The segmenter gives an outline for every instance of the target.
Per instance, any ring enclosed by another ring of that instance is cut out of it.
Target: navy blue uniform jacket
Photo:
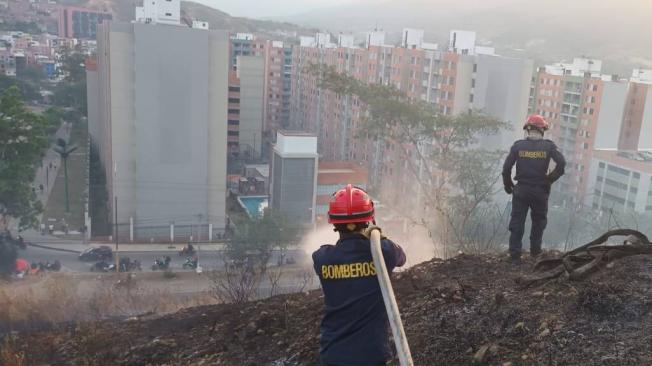
[[[325,315],[321,324],[321,347],[320,351],[322,362],[329,365],[363,366],[383,364],[391,358],[391,351],[389,343],[388,320],[370,249],[370,240],[361,234],[344,234],[335,245],[324,245],[313,253],[314,268],[320,280],[325,299]],[[387,239],[382,239],[381,245],[387,268],[390,273],[396,267],[405,264],[405,254],[399,246]]]
[[[563,156],[554,143],[550,140],[526,140],[517,140],[512,147],[504,163],[502,174],[505,187],[513,187],[511,176],[512,167],[516,164],[516,174],[514,178],[519,183],[529,185],[533,185],[548,186],[553,183],[563,175],[566,163]],[[556,164],[554,171],[548,174],[549,165],[551,158]]]

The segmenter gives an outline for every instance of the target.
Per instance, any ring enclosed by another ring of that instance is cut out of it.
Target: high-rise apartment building
[[[60,8],[59,12],[58,29],[58,33],[59,37],[66,38],[91,39],[95,39],[97,34],[97,29],[98,25],[105,21],[108,21],[112,19],[112,14],[105,12],[91,10],[83,8],[66,6]]]
[[[340,44],[321,44],[304,38],[303,45],[293,49],[293,73],[290,118],[292,127],[315,133],[319,138],[319,153],[326,160],[357,160],[370,170],[370,185],[379,193],[382,200],[406,206],[416,205],[403,197],[410,197],[419,202],[418,185],[414,184],[414,172],[407,162],[416,147],[411,145],[404,148],[394,141],[375,142],[362,139],[356,135],[366,112],[364,104],[355,96],[338,95],[330,91],[320,89],[315,77],[306,70],[310,64],[328,65],[361,81],[372,84],[392,85],[414,100],[426,101],[440,110],[442,114],[453,115],[480,110],[492,116],[510,122],[514,127],[519,126],[526,117],[533,61],[497,56],[491,48],[475,47],[475,33],[457,31],[451,34],[454,49],[439,50],[437,45],[424,42],[421,30],[405,29],[401,48],[384,44],[384,33],[377,31],[368,33],[365,48],[347,47]],[[508,149],[516,133],[509,131],[502,136],[482,141],[485,147]],[[405,149],[409,152],[408,156],[403,156]]]
[[[230,50],[231,56],[230,65],[233,70],[237,70],[237,56],[256,56],[263,57],[265,54],[265,49],[266,41],[258,38],[254,35],[250,33],[237,33],[230,37]]]
[[[292,47],[279,41],[275,41],[259,39],[255,35],[247,33],[237,33],[231,37],[230,43],[231,61],[231,70],[238,71],[238,56],[261,58],[264,65],[264,72],[261,76],[263,81],[262,104],[263,111],[262,122],[262,135],[257,135],[257,141],[263,144],[257,150],[265,158],[276,136],[276,131],[288,127],[289,123],[289,111],[291,88],[291,77]]]
[[[168,1],[162,2],[153,19],[141,10],[141,21],[132,23],[109,22],[100,26],[98,32],[97,72],[89,71],[89,126],[92,142],[97,148],[105,170],[107,182],[109,217],[112,222],[116,213],[120,237],[134,240],[195,238],[205,240],[223,231],[225,224],[227,117],[229,54],[228,35],[224,32],[190,28],[176,23],[179,2],[177,8],[170,10]],[[132,222],[134,227],[127,230],[125,224]]]
[[[289,126],[292,62],[292,47],[279,41],[266,41],[265,50],[265,99],[264,103],[265,109],[265,114],[264,129],[269,140],[271,140],[276,137],[276,131],[290,127]]]
[[[652,147],[652,141],[644,138],[645,130],[652,134],[652,102],[647,102],[646,89],[650,81],[646,79],[645,71],[634,71],[634,77],[628,81],[615,75],[601,74],[602,65],[600,60],[577,58],[571,63],[559,63],[545,66],[539,69],[534,79],[532,112],[543,115],[551,124],[551,136],[566,157],[568,162],[566,173],[554,187],[561,204],[582,205],[592,193],[588,188],[589,170],[593,157],[593,151],[597,149],[609,149],[634,150]]]

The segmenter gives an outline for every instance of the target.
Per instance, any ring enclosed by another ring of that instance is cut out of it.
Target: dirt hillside
[[[396,275],[393,281],[416,365],[631,365],[652,365],[652,319],[649,313],[651,307],[652,260],[642,256],[626,258],[583,281],[573,282],[560,278],[533,288],[523,289],[516,285],[516,279],[532,268],[532,262],[514,266],[494,257],[461,256],[447,261],[433,260]],[[81,325],[44,332],[20,335],[13,343],[15,352],[25,352],[28,364],[75,365],[315,365],[318,357],[318,330],[323,300],[318,290],[309,293],[280,296],[239,306],[227,305],[193,308],[163,317]]]

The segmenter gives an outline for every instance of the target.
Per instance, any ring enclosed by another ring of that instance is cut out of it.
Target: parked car
[[[79,254],[79,260],[84,261],[94,261],[111,260],[113,257],[112,249],[107,246],[101,246],[99,247],[89,248],[85,250]]]

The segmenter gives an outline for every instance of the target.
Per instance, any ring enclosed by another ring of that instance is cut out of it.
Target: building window
[[[230,86],[228,89],[229,91],[234,92],[238,92],[240,91],[240,87],[238,87]]]
[[[228,109],[228,113],[231,114],[239,114],[240,110],[238,109]]]
[[[611,172],[623,175],[628,176],[630,175],[630,171],[627,170],[616,166],[610,165],[609,164],[608,170]]]
[[[235,126],[239,125],[239,121],[237,120],[228,120],[228,125],[231,125]]]
[[[172,13],[165,13],[166,16],[172,16]]]
[[[598,89],[598,85],[596,84],[595,84],[594,83],[592,91],[593,90],[595,93]]]
[[[228,131],[228,136],[239,136],[239,131]]]
[[[240,99],[238,98],[228,98],[228,102],[231,103],[240,103]]]

